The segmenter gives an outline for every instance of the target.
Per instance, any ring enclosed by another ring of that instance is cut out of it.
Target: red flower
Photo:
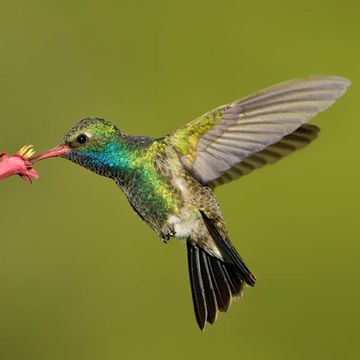
[[[0,180],[1,180],[12,175],[18,174],[28,183],[32,183],[32,178],[37,178],[38,180],[39,176],[36,170],[32,168],[33,163],[45,159],[53,157],[60,157],[66,155],[71,149],[66,145],[60,145],[57,147],[44,152],[35,156],[34,157],[35,152],[33,149],[32,145],[28,145],[21,148],[14,156],[10,156],[6,153],[0,153]]]
[[[18,174],[28,183],[32,183],[32,178],[37,178],[38,180],[39,176],[36,170],[32,168],[32,162],[28,160],[35,154],[32,145],[28,145],[21,148],[14,156],[10,156],[6,153],[0,153],[0,180],[1,180],[12,175]]]

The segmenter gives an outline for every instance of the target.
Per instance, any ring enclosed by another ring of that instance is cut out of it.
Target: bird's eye
[[[86,143],[87,139],[88,141],[88,136],[85,134],[81,134],[77,136],[76,140],[79,144],[83,144]]]

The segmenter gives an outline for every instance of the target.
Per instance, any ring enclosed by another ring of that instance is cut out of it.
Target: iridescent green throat
[[[138,210],[142,217],[151,218],[159,220],[164,219],[176,210],[176,202],[168,180],[164,175],[159,172],[157,165],[157,158],[161,145],[152,138],[132,136],[119,133],[114,135],[113,139],[100,147],[95,145],[84,149],[74,149],[67,156],[68,159],[99,174],[113,179],[116,183],[122,187],[134,208]]]

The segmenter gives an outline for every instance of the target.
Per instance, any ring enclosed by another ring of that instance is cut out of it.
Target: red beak
[[[71,148],[69,146],[65,145],[59,145],[59,146],[34,156],[29,159],[30,162],[33,163],[47,158],[63,156],[70,152],[71,150]]]

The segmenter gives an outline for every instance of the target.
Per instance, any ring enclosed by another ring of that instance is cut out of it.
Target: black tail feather
[[[187,243],[188,262],[191,287],[195,314],[197,322],[201,330],[204,330],[206,321],[212,324],[215,322],[218,311],[227,312],[233,298],[237,299],[241,297],[243,289],[245,283],[252,287],[255,283],[255,277],[246,266],[228,239],[222,239],[215,225],[203,214],[204,221],[219,251],[223,258],[222,260],[209,253],[199,245],[194,243],[189,239]]]
[[[240,272],[242,278],[248,285],[252,286],[255,284],[256,278],[247,267],[234,247],[228,239],[222,237],[215,225],[213,220],[208,218],[205,213],[201,211],[202,216],[205,224],[208,230],[220,252],[225,262],[233,263]]]
[[[213,281],[216,285],[215,286],[216,291],[215,292],[218,304],[218,309],[223,312],[227,311],[230,305],[231,301],[231,293],[230,288],[225,275],[222,269],[220,262],[217,258],[207,255],[209,264],[211,269],[212,277]],[[206,252],[203,250],[204,254]]]
[[[190,279],[192,294],[194,309],[195,314],[197,322],[201,330],[203,330],[205,326],[205,322],[207,315],[207,309],[205,301],[204,289],[202,277],[200,268],[199,253],[199,247],[189,246],[189,242],[187,247],[188,259],[188,263]]]
[[[217,315],[217,308],[218,304],[216,294],[215,296],[214,284],[211,273],[211,269],[208,264],[207,260],[207,256],[205,252],[199,250],[200,254],[199,258],[200,260],[201,275],[203,279],[203,283],[204,289],[205,299],[207,310],[207,316],[206,321],[212,324],[215,322]]]
[[[241,277],[238,272],[237,272],[235,267],[230,264],[225,265],[224,263],[221,263],[224,273],[226,276],[229,285],[231,290],[232,296],[238,299],[242,296],[242,293],[244,285],[244,281],[242,281]]]

